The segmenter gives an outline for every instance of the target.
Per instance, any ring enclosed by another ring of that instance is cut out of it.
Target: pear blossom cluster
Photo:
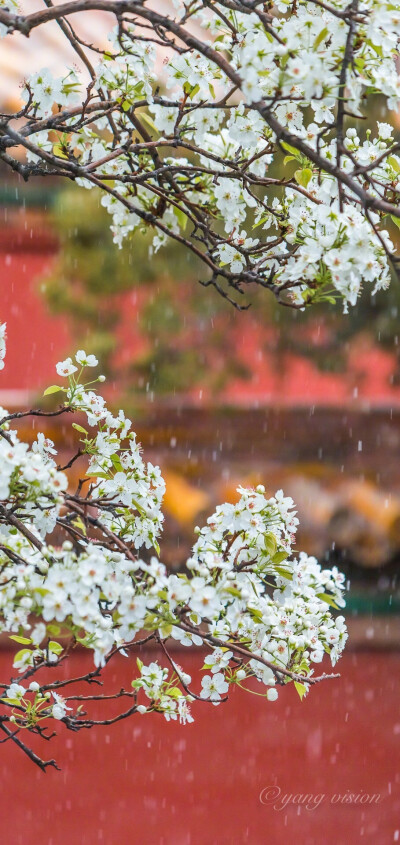
[[[25,147],[26,163],[13,164],[26,178],[42,173],[69,177],[85,188],[101,190],[116,245],[134,237],[137,229],[152,229],[154,252],[175,238],[204,263],[204,280],[235,301],[253,282],[271,290],[280,302],[300,308],[322,299],[354,305],[365,285],[373,293],[388,286],[396,262],[394,236],[399,219],[399,156],[392,115],[400,105],[400,81],[397,64],[400,32],[400,8],[388,0],[279,1],[268,11],[261,2],[192,3],[176,0],[168,13],[132,2],[109,5],[115,20],[107,45],[80,46],[76,64],[55,77],[47,67],[27,77],[22,88],[22,109],[5,120],[0,146],[0,158],[12,166],[15,146]],[[15,0],[2,0],[0,7],[0,36],[11,39],[15,30],[25,35],[58,19],[68,29],[69,13],[84,13],[84,0],[77,0],[65,10],[30,14],[22,0],[17,17]],[[377,98],[383,119],[369,126]]]
[[[30,517],[34,526],[45,534],[53,530],[63,502],[62,494],[67,488],[68,480],[64,473],[57,471],[54,460],[49,456],[52,449],[52,442],[40,435],[30,449],[28,444],[19,441],[17,432],[9,432],[8,439],[0,440],[0,460],[1,464],[0,499],[5,502],[4,509],[17,516]]]
[[[96,367],[98,362],[94,355],[87,355],[82,349],[75,354],[75,364],[70,357],[56,365],[57,375],[68,378],[68,387],[53,386],[50,390],[64,392],[67,405],[85,414],[88,425],[96,428],[96,434],[91,438],[85,428],[78,427],[85,436],[83,448],[90,458],[86,475],[93,478],[96,489],[96,497],[102,505],[99,521],[127,541],[132,542],[135,549],[157,547],[157,537],[162,527],[163,517],[161,506],[165,485],[159,468],[143,461],[140,446],[137,442],[135,433],[131,431],[131,422],[121,409],[115,417],[109,410],[103,397],[78,381],[85,367]],[[105,377],[99,376],[99,382],[103,381]]]
[[[334,667],[348,639],[344,617],[335,613],[343,607],[344,576],[335,569],[322,569],[315,559],[303,553],[293,558],[292,548],[298,523],[293,501],[281,491],[270,497],[261,484],[256,489],[238,487],[238,502],[219,505],[203,527],[196,528],[196,540],[184,571],[172,574],[159,559],[158,537],[162,529],[161,505],[165,487],[159,468],[144,462],[138,442],[122,410],[114,417],[95,388],[104,378],[87,376],[97,365],[96,357],[82,350],[56,365],[56,371],[64,383],[50,386],[44,394],[63,398],[56,414],[65,413],[79,439],[79,450],[62,471],[56,465],[57,448],[41,431],[29,447],[10,426],[22,415],[1,412],[0,426],[0,632],[16,646],[13,658],[14,678],[0,685],[2,706],[8,720],[19,730],[41,731],[49,719],[60,721],[73,730],[95,724],[74,706],[74,696],[62,696],[63,686],[74,682],[65,677],[50,682],[45,672],[51,667],[51,679],[77,645],[92,652],[94,667],[87,680],[100,673],[115,653],[127,657],[132,686],[122,694],[134,699],[129,714],[161,713],[165,719],[192,723],[192,702],[208,702],[215,706],[226,700],[232,686],[263,696],[268,703],[277,700],[279,688],[293,682],[301,698],[319,679],[314,670],[326,654]],[[199,649],[199,677],[194,679],[172,658],[177,646]],[[143,639],[157,643],[162,653],[149,663],[129,660]],[[73,493],[68,472],[76,459],[83,462],[78,489]]]

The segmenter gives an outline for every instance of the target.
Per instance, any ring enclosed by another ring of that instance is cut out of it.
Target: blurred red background
[[[1,802],[0,835],[2,843],[38,845],[130,845],[137,842],[143,845],[223,845],[300,842],[304,845],[348,845],[357,841],[379,845],[398,841],[400,825],[400,717],[398,699],[399,654],[362,651],[348,654],[338,663],[341,679],[318,684],[301,704],[293,687],[283,689],[277,702],[271,703],[237,689],[223,706],[193,703],[194,723],[183,727],[158,715],[136,715],[111,727],[100,727],[74,734],[58,725],[58,737],[49,744],[43,742],[35,748],[46,757],[55,756],[63,771],[36,769],[19,750],[9,742],[1,747]],[[131,660],[120,658],[107,669],[105,689],[115,691],[129,686],[134,670]],[[280,787],[282,797],[273,803],[261,804],[260,793],[270,786]],[[177,657],[192,674],[199,660],[185,653]],[[72,657],[76,674],[90,664],[90,655]],[[317,797],[311,801],[312,810],[296,803],[307,793]],[[4,651],[0,656],[2,675],[10,655]],[[352,803],[340,803],[351,793],[354,797]],[[154,654],[141,654],[144,661],[154,659]],[[368,794],[374,803],[359,803]],[[86,694],[95,694],[95,688],[86,688]]]

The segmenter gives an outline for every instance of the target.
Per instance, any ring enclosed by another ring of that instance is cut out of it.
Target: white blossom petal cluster
[[[0,488],[0,500],[4,501],[4,508],[17,516],[22,515],[24,519],[30,514],[34,526],[45,535],[53,530],[63,502],[62,493],[66,490],[68,481],[65,474],[57,470],[54,460],[50,457],[49,450],[45,446],[45,439],[39,439],[30,449],[27,443],[20,442],[15,431],[10,431],[7,439],[0,439],[0,459],[1,465]]]
[[[292,499],[279,491],[271,498],[260,484],[256,489],[238,487],[238,503],[219,505],[204,527],[196,529],[197,538],[184,572],[170,573],[154,554],[139,556],[138,551],[153,547],[158,551],[157,537],[162,527],[161,503],[165,487],[159,468],[143,461],[138,443],[122,410],[114,417],[101,396],[89,387],[100,379],[81,384],[82,372],[97,365],[96,358],[80,349],[75,356],[57,364],[57,373],[67,380],[65,386],[53,385],[45,393],[62,393],[66,415],[74,411],[86,416],[90,432],[79,423],[72,423],[81,436],[79,454],[86,458],[86,471],[77,495],[69,491],[67,474],[56,469],[54,443],[40,432],[30,448],[9,426],[13,415],[4,414],[0,422],[0,631],[23,646],[14,655],[13,667],[22,679],[7,686],[1,702],[14,709],[12,718],[17,721],[22,707],[31,721],[51,717],[58,721],[78,718],[56,688],[50,691],[33,680],[27,690],[22,682],[42,666],[55,665],[67,655],[59,636],[92,650],[95,667],[103,667],[115,650],[126,654],[145,632],[165,644],[173,640],[185,646],[206,647],[200,690],[193,692],[191,677],[173,661],[164,669],[156,660],[146,666],[138,659],[139,675],[131,681],[139,713],[157,712],[185,724],[193,721],[189,706],[196,697],[218,706],[234,683],[245,689],[249,680],[260,684],[268,701],[277,699],[277,687],[294,679],[304,694],[312,682],[314,664],[319,664],[326,652],[334,666],[348,638],[343,616],[334,616],[331,611],[343,607],[343,577],[336,569],[322,570],[316,560],[303,553],[293,560],[291,551],[298,523]],[[51,536],[56,524],[66,539],[56,543]]]
[[[99,46],[100,60],[92,64],[89,88],[79,68],[68,68],[56,79],[46,67],[26,78],[19,131],[33,173],[57,165],[87,189],[102,185],[102,203],[111,216],[114,240],[119,246],[138,228],[150,225],[154,233],[152,250],[159,250],[171,237],[183,241],[201,257],[215,281],[243,292],[243,283],[255,282],[270,289],[299,308],[319,299],[342,299],[345,306],[354,305],[364,285],[371,285],[372,293],[390,283],[390,260],[396,251],[387,230],[391,207],[398,221],[399,163],[391,115],[400,105],[400,81],[397,64],[400,33],[400,9],[389,0],[366,0],[349,4],[343,0],[332,0],[331,5],[305,0],[294,3],[279,0],[271,13],[245,3],[191,4],[176,0],[168,17],[160,11],[135,8],[135,15],[117,21],[105,50]],[[383,119],[371,130],[369,112],[377,97],[381,97]],[[14,0],[2,0],[0,9],[15,10]],[[3,131],[5,150],[16,142]],[[368,127],[359,129],[360,118],[368,118]],[[2,36],[6,35],[6,23],[0,22]],[[12,20],[10,33],[21,24]],[[82,107],[81,117],[77,118],[77,101]]]

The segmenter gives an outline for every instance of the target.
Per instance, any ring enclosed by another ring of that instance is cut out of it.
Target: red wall
[[[61,318],[49,317],[38,290],[39,280],[50,270],[53,257],[51,252],[0,251],[1,302],[0,319],[7,322],[8,328],[6,365],[0,376],[0,390],[25,390],[37,387],[54,380],[54,365],[68,348],[68,332]]]
[[[5,370],[0,373],[0,401],[5,401],[4,391],[39,389],[55,380],[55,362],[72,351],[67,326],[63,319],[49,315],[39,290],[39,283],[51,269],[57,249],[57,244],[48,229],[45,216],[31,213],[17,218],[0,232],[0,261],[1,297],[0,320],[8,322],[8,350]],[[219,398],[241,405],[270,403],[280,405],[369,403],[377,405],[400,405],[400,387],[392,386],[390,377],[395,367],[394,355],[373,345],[367,338],[356,340],[349,354],[349,370],[344,374],[322,373],[310,360],[294,355],[281,356],[279,361],[265,349],[267,338],[259,325],[253,322],[250,312],[236,316],[234,331],[230,333],[227,342],[233,343],[240,351],[241,358],[252,374],[249,380],[232,380]],[[121,296],[122,322],[120,328],[120,359],[122,363],[142,350],[143,346],[137,327],[136,314],[143,296],[141,291]],[[198,404],[207,403],[209,397],[206,383],[200,392],[198,386],[189,398]],[[21,393],[10,398],[23,404],[26,397]],[[318,341],[310,337],[310,344]]]
[[[195,724],[184,726],[166,722],[161,715],[138,715],[109,728],[97,728],[77,734],[69,733],[59,724],[57,740],[34,747],[47,757],[56,756],[63,770],[59,773],[51,769],[42,774],[9,742],[0,749],[0,842],[12,845],[220,845],[287,845],[293,841],[302,845],[390,845],[400,827],[400,771],[399,767],[400,721],[398,701],[399,654],[379,652],[348,653],[337,666],[342,679],[319,684],[301,704],[293,688],[283,690],[276,704],[235,690],[226,705],[194,704]],[[259,803],[260,791],[275,784],[286,794],[326,794],[322,803],[311,811],[292,802],[283,810]],[[121,658],[108,671],[105,690],[110,692],[130,683],[133,668],[130,660]],[[379,804],[331,803],[351,793],[355,795],[380,795]],[[178,658],[195,677],[195,659],[184,654]],[[0,653],[1,679],[8,670],[9,652]],[[87,670],[84,656],[74,658],[76,675]],[[155,655],[141,655],[145,661]]]

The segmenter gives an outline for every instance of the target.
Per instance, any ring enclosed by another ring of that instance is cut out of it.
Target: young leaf
[[[50,386],[44,391],[43,396],[49,395],[63,390],[65,389],[61,387],[56,385],[51,385],[53,386]]]
[[[392,221],[396,226],[396,227],[400,229],[400,218],[393,216],[395,215],[390,215]]]
[[[290,145],[283,141],[281,141],[281,145],[283,149],[287,151],[295,157],[299,156],[298,155],[298,150]]]
[[[275,570],[276,574],[290,581],[293,580],[293,574],[290,570],[283,567],[277,566],[276,566]]]
[[[400,161],[394,156],[389,156],[387,160],[389,165],[390,165],[395,172],[398,173],[400,172]]]
[[[177,687],[172,687],[172,688],[168,690],[168,695],[171,697],[175,698],[179,698],[183,695],[182,694],[181,690]]]
[[[30,654],[32,653],[30,649],[25,648],[18,651],[14,656],[13,661],[13,666],[17,662],[21,660],[26,654]]]
[[[319,599],[323,601],[330,606],[335,609],[338,610],[339,608],[336,602],[329,595],[325,593],[320,593],[322,594],[317,594]]]
[[[26,637],[14,635],[10,635],[10,639],[20,644],[30,644],[32,643],[32,639]]]
[[[88,433],[86,429],[76,423],[72,423],[72,427],[78,431],[79,432],[87,435]]]
[[[320,45],[325,38],[326,40],[326,38],[329,33],[328,27],[324,27],[326,28],[322,29],[318,36],[316,38],[313,45],[313,50],[317,50]]]
[[[48,645],[49,652],[50,651],[58,655],[59,654],[63,651],[63,646],[59,643],[55,641],[50,641]]]
[[[266,550],[270,557],[272,557],[276,554],[277,548],[277,543],[275,535],[271,532],[267,532],[264,537],[264,546]]]
[[[140,120],[147,124],[154,132],[157,132],[157,128],[154,122],[148,113],[142,112],[140,114]]]
[[[57,143],[53,145],[53,154],[59,158],[66,159],[67,159],[67,156],[65,150],[61,145]]]
[[[183,232],[185,231],[188,221],[187,215],[185,213],[182,209],[175,207],[174,206],[173,211],[173,212],[177,219],[180,227]]]
[[[276,565],[278,565],[282,562],[288,558],[288,553],[283,551],[281,552],[276,553],[272,559],[272,563]]]
[[[297,183],[306,189],[312,177],[312,170],[309,168],[304,168],[296,170],[294,176]]]
[[[307,693],[307,688],[304,684],[294,681],[294,685],[300,698],[301,701]]]
[[[116,453],[110,456],[113,466],[117,472],[119,472],[123,470],[119,455]]]

